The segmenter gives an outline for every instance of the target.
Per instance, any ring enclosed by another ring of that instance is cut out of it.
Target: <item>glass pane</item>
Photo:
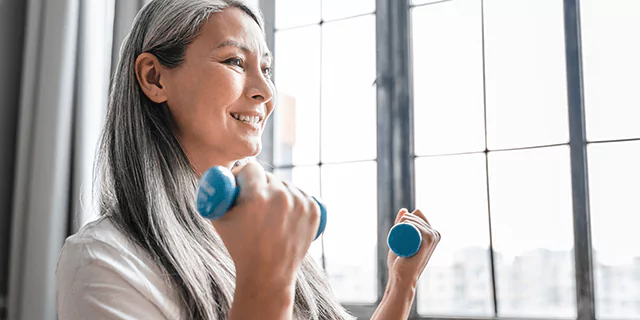
[[[572,318],[576,317],[573,251],[572,203],[569,151],[567,146],[540,149],[489,153],[489,173],[492,227],[495,253],[497,292],[500,316],[557,318],[561,317]]]
[[[566,84],[563,1],[519,0],[486,0],[485,5],[485,29],[486,85],[488,140],[490,149],[497,149],[551,144],[568,142],[568,120]]]
[[[419,313],[424,315],[475,316],[489,317],[493,315],[493,305],[489,248],[489,228],[487,206],[486,164],[484,154],[422,158],[416,159],[416,187],[417,207],[425,212],[430,223],[444,235],[420,280],[417,295],[417,305]]]
[[[413,9],[413,29],[414,83],[415,147],[417,155],[432,154],[442,154],[485,150],[482,43],[481,22],[481,2],[474,0],[458,0],[445,2]]]
[[[339,0],[322,0],[322,17],[324,21],[350,17],[363,14],[372,13],[375,11],[375,0],[351,0],[347,1]]]
[[[282,169],[275,169],[273,172],[283,180],[292,182],[297,187],[306,193],[320,198],[320,172],[318,166],[306,166],[304,167],[298,167]],[[324,236],[322,236],[314,241],[311,245],[308,252],[314,259],[319,266],[322,267],[322,240]]]
[[[376,100],[374,83],[376,68],[375,27],[375,16],[364,16],[358,18],[323,24],[322,77],[322,153],[321,157],[323,162],[332,162],[376,159]]]
[[[640,319],[640,235],[638,228],[640,221],[640,142],[619,143],[590,145],[588,149],[589,163],[590,203],[594,253],[595,276],[596,310],[599,319]]]
[[[640,97],[637,93],[640,87],[640,58],[640,38],[637,33],[640,28],[640,1],[634,0],[581,0],[583,64],[584,72],[586,129],[588,140],[607,140],[625,138],[640,138]]]
[[[321,11],[320,0],[275,0],[275,12],[276,16],[275,27],[279,29],[294,27],[299,26],[319,23],[321,18]]]
[[[326,268],[333,290],[340,301],[354,303],[374,303],[377,295],[377,191],[376,162],[357,163],[328,165],[322,167],[322,196],[327,205],[328,215],[327,225],[324,237]]]
[[[320,31],[320,26],[313,26],[277,32],[275,38],[275,53],[276,57],[274,67],[275,82],[278,89],[278,105],[274,114],[275,120],[275,165],[302,164],[319,164],[320,156]]]

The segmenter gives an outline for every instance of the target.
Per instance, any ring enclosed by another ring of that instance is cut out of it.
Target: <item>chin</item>
[[[254,143],[256,142],[247,142],[243,148],[242,149],[240,156],[243,158],[254,157],[258,155],[261,152],[262,148],[262,143],[260,142]]]

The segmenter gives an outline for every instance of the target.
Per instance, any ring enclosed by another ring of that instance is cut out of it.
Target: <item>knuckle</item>
[[[313,216],[318,218],[318,221],[320,218],[320,214],[321,214],[320,210],[320,206],[317,204],[315,199],[310,196],[307,196],[307,202],[309,210],[308,210]]]
[[[305,211],[306,213],[309,217],[310,222],[319,224],[320,222],[320,215],[321,215],[319,206],[315,201],[314,199],[310,197],[306,197],[305,202],[306,207]]]
[[[430,246],[436,243],[435,241],[435,237],[431,234],[427,234],[424,238],[424,242],[428,245]]]
[[[267,180],[278,180],[279,178],[274,174],[270,172],[265,172],[265,177],[266,175]]]
[[[294,204],[293,198],[289,193],[284,187],[277,187],[272,191],[271,196],[271,200],[277,205],[286,209],[287,210],[291,210]]]
[[[440,235],[438,231],[429,229],[430,230],[426,233],[424,238],[427,244],[430,245],[436,245],[439,243],[440,239]]]
[[[268,196],[266,190],[259,188],[251,187],[253,188],[247,188],[247,194],[246,194],[248,202],[261,207],[267,204]]]
[[[429,245],[437,244],[437,243],[439,240],[436,235],[435,232],[426,232],[424,236],[425,242]]]

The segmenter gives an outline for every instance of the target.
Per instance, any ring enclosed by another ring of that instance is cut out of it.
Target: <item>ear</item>
[[[145,52],[139,55],[136,60],[134,66],[137,80],[142,90],[150,100],[158,104],[166,102],[168,98],[167,96],[166,87],[163,82],[162,75],[164,69],[157,58],[153,55]]]

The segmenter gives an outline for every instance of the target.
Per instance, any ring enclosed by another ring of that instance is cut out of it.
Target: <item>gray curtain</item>
[[[71,159],[75,69],[76,64],[78,18],[78,1],[56,0],[49,1],[31,0],[27,2],[26,35],[24,48],[19,110],[18,133],[14,185],[10,256],[8,309],[8,319],[52,319],[55,315],[55,283],[54,272],[59,249],[67,233],[70,181],[70,164]]]
[[[0,319],[4,319],[6,315],[6,299],[8,287],[9,246],[10,236],[11,214],[13,191],[13,175],[15,163],[16,127],[17,129],[18,108],[20,97],[20,85],[26,3],[21,0],[11,0],[7,1],[0,1]]]
[[[24,30],[24,43],[20,48],[20,58],[13,57],[14,85],[9,87],[5,81],[0,82],[1,90],[10,90],[14,98],[8,102],[15,122],[13,146],[2,139],[3,156],[14,159],[13,176],[2,179],[3,187],[10,184],[12,190],[0,189],[0,205],[6,206],[7,193],[11,199],[10,217],[3,220],[10,223],[10,240],[8,266],[8,289],[6,318],[10,320],[29,319],[56,319],[55,272],[58,254],[65,238],[85,221],[87,216],[77,215],[86,211],[86,199],[90,199],[91,166],[100,122],[104,112],[110,63],[110,45],[100,44],[97,48],[109,46],[102,56],[108,58],[105,64],[95,59],[101,55],[92,48],[91,38],[105,39],[103,26],[95,23],[96,10],[100,10],[101,23],[113,22],[113,1],[69,0],[5,0],[12,8],[23,8],[22,14],[15,9],[10,31]],[[111,39],[112,32],[110,28],[106,38]],[[1,10],[3,18],[7,12]],[[3,157],[0,161],[9,162]],[[3,41],[2,46],[9,46]]]

